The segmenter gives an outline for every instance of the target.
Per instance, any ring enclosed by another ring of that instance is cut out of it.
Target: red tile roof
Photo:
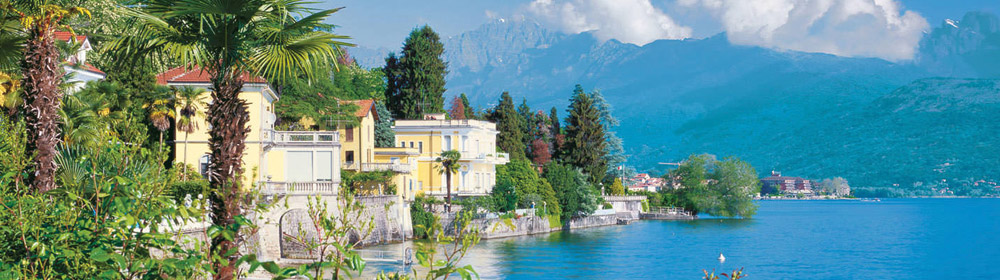
[[[106,73],[100,70],[91,64],[87,63],[86,63],[83,68],[83,69],[88,71],[97,73],[102,75],[106,75]]]
[[[61,41],[70,41],[70,39],[74,37],[74,36],[71,32],[65,31],[55,31],[54,34],[55,39]],[[82,42],[87,39],[87,36],[79,35],[75,35],[76,40],[79,42]]]
[[[366,99],[364,100],[355,100],[341,101],[341,104],[351,103],[360,106],[356,114],[357,117],[362,118],[366,117],[370,113],[375,114],[375,118],[378,119],[378,115],[374,110],[374,99]]]
[[[186,69],[183,67],[176,67],[158,75],[157,76],[157,83],[163,85],[170,83],[211,83],[211,77],[207,71],[203,71],[200,67],[193,67],[190,69]],[[265,79],[261,77],[252,75],[249,73],[243,73],[241,76],[241,80],[246,83],[266,83]]]

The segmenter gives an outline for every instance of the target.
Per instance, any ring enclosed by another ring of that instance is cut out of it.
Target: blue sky
[[[920,31],[939,26],[945,18],[958,19],[968,11],[1000,12],[1000,0],[896,0],[897,8],[883,19],[879,12],[872,13],[876,18],[859,17],[834,19],[826,18],[807,30],[796,31],[794,27],[802,24],[794,18],[784,20],[785,26],[776,25],[767,15],[788,15],[787,11],[767,14],[783,7],[760,8],[766,4],[752,0],[533,0],[487,1],[437,0],[418,1],[390,0],[381,1],[359,0],[325,1],[321,4],[324,8],[347,7],[330,18],[330,22],[340,26],[338,32],[353,37],[353,42],[362,46],[396,49],[412,28],[428,23],[444,37],[453,36],[475,28],[484,23],[497,18],[526,18],[541,22],[548,27],[570,33],[596,28],[602,29],[595,36],[641,44],[657,39],[703,38],[726,30],[734,43],[788,49],[833,53],[848,56],[870,56],[891,59],[905,59],[909,54],[907,50],[882,50],[884,45],[894,45],[900,42],[907,47],[912,47],[918,39]],[[886,0],[832,0],[843,3],[843,10],[855,10],[858,2],[882,3]],[[829,2],[814,0],[780,0],[767,2],[781,2],[796,3],[805,10],[806,5]],[[871,32],[840,32],[859,25],[875,26]],[[658,25],[662,27],[654,30],[638,30],[629,24]],[[654,11],[645,18],[632,16],[649,10],[646,5],[651,5]],[[872,41],[869,45],[857,45],[844,42]],[[741,26],[748,21],[758,21],[756,26]],[[621,19],[615,20],[615,12],[619,12]],[[813,16],[804,11],[801,17]],[[755,15],[743,19],[739,16]]]

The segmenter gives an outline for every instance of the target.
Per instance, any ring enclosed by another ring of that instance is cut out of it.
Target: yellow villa
[[[341,101],[342,104],[353,104],[359,106],[355,115],[358,119],[357,125],[338,128],[341,142],[342,169],[359,172],[385,171],[389,170],[395,172],[391,184],[396,185],[396,193],[406,199],[412,199],[414,195],[410,187],[417,178],[416,157],[418,153],[416,149],[397,147],[376,147],[375,134],[376,122],[382,117],[377,114],[374,100],[369,99],[365,100]]]
[[[452,176],[452,196],[483,196],[489,194],[495,185],[496,165],[505,164],[509,161],[509,154],[497,152],[496,143],[497,130],[495,123],[477,120],[446,120],[444,114],[428,114],[424,120],[396,120],[393,128],[395,132],[395,143],[397,147],[416,150],[417,155],[408,157],[416,161],[415,181],[406,183],[404,188],[407,193],[437,196],[446,196],[445,175],[441,173],[435,160],[443,151],[456,150],[462,154],[459,173]]]
[[[250,119],[248,126],[250,130],[247,137],[243,165],[245,169],[244,185],[249,186],[253,183],[259,183],[263,192],[314,194],[325,193],[335,193],[340,182],[340,149],[339,134],[331,131],[277,131],[273,129],[276,118],[273,104],[278,98],[274,91],[262,78],[245,74],[241,76],[245,84],[239,97],[247,102]],[[198,128],[191,134],[176,130],[175,153],[176,162],[192,165],[204,176],[211,160],[208,142],[208,124],[203,118],[195,117]],[[210,90],[210,75],[198,68],[174,68],[157,76],[158,84],[176,87],[190,86]],[[210,102],[211,91],[205,91],[203,99]]]

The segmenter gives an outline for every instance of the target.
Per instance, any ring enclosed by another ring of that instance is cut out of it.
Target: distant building
[[[659,190],[667,184],[663,178],[653,177],[646,173],[642,173],[634,176],[630,178],[627,178],[625,184],[629,190],[634,191],[646,191],[655,192]]]
[[[411,196],[419,194],[442,197],[447,193],[446,175],[439,172],[439,164],[434,161],[445,151],[454,150],[461,152],[459,173],[452,176],[452,195],[460,197],[489,195],[496,183],[496,166],[509,163],[509,154],[497,151],[496,138],[498,133],[495,123],[478,120],[447,120],[444,114],[426,114],[422,120],[396,120],[393,129],[395,133],[395,142],[398,148],[408,148],[407,160],[412,159],[416,160],[416,170],[412,179],[403,182],[404,192]],[[376,159],[380,156],[376,151]]]
[[[798,177],[788,177],[782,176],[780,172],[772,171],[770,176],[761,179],[761,194],[772,194],[780,192],[787,194],[810,194],[814,193],[813,186],[814,188],[814,181]]]
[[[93,49],[87,37],[82,35],[74,35],[73,33],[65,31],[56,31],[54,35],[55,40],[66,43],[78,48],[76,53],[68,57],[63,69],[68,76],[66,80],[70,85],[67,91],[73,93],[77,92],[83,88],[87,82],[92,81],[101,80],[105,78],[106,74],[92,65],[86,62],[87,58],[87,53]]]

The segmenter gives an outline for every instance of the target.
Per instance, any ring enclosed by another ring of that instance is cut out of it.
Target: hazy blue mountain
[[[918,65],[935,73],[942,76],[991,78],[1000,78],[1000,49],[1000,19],[994,14],[978,12],[969,12],[960,20],[946,20],[924,37],[920,44],[920,50],[917,60]]]
[[[1000,129],[986,120],[1000,112],[1000,108],[991,98],[1000,94],[992,80],[925,79],[935,77],[993,77],[998,46],[998,20],[991,14],[971,13],[959,21],[950,21],[925,35],[916,61],[900,63],[868,58],[851,58],[732,45],[723,33],[706,39],[660,40],[641,47],[612,40],[601,43],[589,34],[568,35],[547,31],[533,22],[491,22],[476,30],[446,40],[446,57],[449,61],[448,94],[467,93],[475,106],[492,106],[502,91],[509,91],[517,99],[525,97],[534,108],[547,111],[552,105],[564,110],[574,84],[601,89],[622,122],[617,134],[624,139],[631,163],[641,170],[666,170],[659,162],[675,162],[694,152],[746,158],[763,173],[774,169],[788,174],[813,178],[844,177],[857,186],[912,186],[915,182],[940,184],[942,180],[1000,179],[1000,174],[987,168],[998,164],[995,136]]]
[[[394,51],[398,53],[398,50],[390,50],[386,48],[371,48],[363,46],[358,46],[356,47],[351,47],[347,48],[347,52],[355,59],[359,66],[366,68],[370,68],[381,67],[385,65],[385,59],[390,52]]]

